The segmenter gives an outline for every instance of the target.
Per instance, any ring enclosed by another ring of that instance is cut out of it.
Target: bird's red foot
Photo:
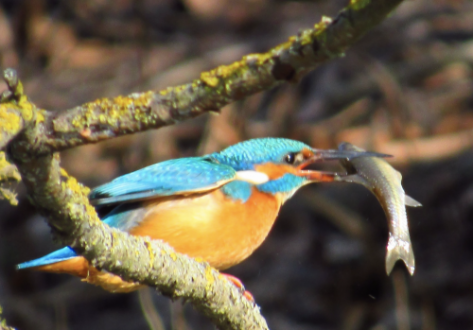
[[[239,288],[246,299],[252,302],[254,302],[255,301],[253,296],[250,292],[245,290],[245,288],[243,284],[237,277],[224,273],[219,273],[225,278],[232,283],[238,288]]]

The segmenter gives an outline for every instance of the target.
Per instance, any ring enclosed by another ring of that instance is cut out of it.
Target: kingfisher
[[[92,190],[89,198],[99,213],[107,211],[100,219],[108,225],[138,236],[144,236],[165,241],[178,252],[206,261],[211,266],[219,270],[224,270],[238,264],[250,256],[264,241],[273,225],[281,207],[298,189],[310,183],[334,181],[338,174],[309,169],[309,165],[323,161],[364,157],[382,156],[382,154],[352,150],[330,150],[316,149],[298,141],[281,138],[259,138],[238,143],[221,151],[203,156],[167,160],[119,177]],[[19,264],[18,269],[32,268],[41,271],[72,274],[112,292],[129,292],[140,288],[139,284],[124,281],[118,276],[96,269],[83,257],[79,255],[70,247],[65,247],[41,258]],[[228,279],[242,289],[242,283],[235,277],[225,274]],[[247,298],[251,300],[252,296],[248,293]]]

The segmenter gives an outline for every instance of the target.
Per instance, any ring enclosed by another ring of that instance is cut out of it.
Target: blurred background
[[[286,204],[268,238],[254,255],[228,272],[242,279],[257,301],[272,330],[339,329],[348,330],[473,329],[473,13],[473,3],[460,0],[413,0],[404,2],[383,24],[368,34],[343,57],[321,66],[296,84],[288,84],[225,107],[220,115],[207,115],[170,127],[62,152],[62,165],[83,183],[93,187],[125,173],[166,159],[210,153],[245,139],[267,136],[281,136],[303,141],[319,148],[334,148],[343,140],[363,147],[395,155],[391,163],[402,172],[405,191],[423,204],[422,208],[408,210],[411,234],[417,265],[413,278],[399,262],[390,277],[386,276],[384,259],[388,232],[385,216],[375,197],[361,186],[346,184],[323,184],[306,187]],[[230,0],[0,0],[0,68],[16,67],[32,101],[46,109],[61,111],[98,98],[162,88],[191,81],[205,70],[240,59],[244,54],[265,51],[319,21],[322,15],[334,16],[348,1]],[[15,271],[15,264],[38,257],[59,247],[52,240],[48,226],[29,203],[21,184],[15,187],[21,204],[15,208],[0,200],[0,301],[9,324],[22,329],[101,329],[149,329],[142,310],[157,324],[158,313],[166,330],[214,329],[210,322],[180,301],[173,302],[150,291],[116,296],[67,276]],[[335,163],[331,168],[342,171]]]

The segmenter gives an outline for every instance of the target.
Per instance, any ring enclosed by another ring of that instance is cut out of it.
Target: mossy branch
[[[199,115],[209,111],[217,111],[227,104],[264,90],[269,89],[288,81],[298,81],[305,73],[330,59],[342,56],[347,49],[369,30],[381,22],[402,0],[351,0],[349,5],[340,12],[334,20],[325,17],[311,29],[304,30],[284,43],[277,46],[265,53],[244,56],[241,60],[229,65],[224,65],[210,71],[201,73],[200,78],[181,86],[171,87],[161,91],[151,91],[112,98],[104,98],[58,113],[44,113],[44,134],[37,136],[36,144],[28,149],[30,153],[46,154],[84,144],[93,143],[115,137],[173,124]]]
[[[9,184],[7,183],[14,182],[21,182],[21,176],[16,166],[8,161],[4,152],[0,152],[0,185]],[[15,192],[8,188],[2,187],[0,186],[0,198],[3,198],[10,202],[10,204],[16,206],[18,203]]]
[[[93,206],[89,204],[88,195],[89,189],[83,186],[59,167],[59,154],[34,158],[16,158],[24,182],[34,203],[42,214],[48,217],[51,226],[56,237],[82,254],[96,267],[119,275],[126,280],[145,284],[156,288],[165,295],[174,298],[182,298],[190,302],[200,311],[207,316],[221,329],[267,329],[266,323],[255,304],[247,300],[237,288],[228,281],[220,277],[219,273],[207,264],[177,253],[164,242],[133,236],[119,230],[110,228],[99,219]]]
[[[26,97],[23,92],[23,86],[19,81],[15,70],[11,69],[6,69],[3,76],[5,81],[7,82],[8,90],[3,92],[0,97],[0,150],[3,150],[11,140],[17,136],[25,127],[29,123],[33,120],[33,109],[31,108],[32,104],[28,102]]]
[[[29,151],[32,145],[30,141],[41,134],[41,121],[36,121],[36,125],[24,130],[9,146],[9,154],[16,165],[27,189],[30,200],[47,219],[53,231],[54,236],[83,255],[98,269],[103,269],[115,274],[119,274],[123,279],[147,285],[155,288],[163,294],[173,298],[182,298],[191,303],[221,329],[268,329],[265,319],[261,315],[257,305],[247,300],[237,288],[206,263],[197,261],[185,255],[176,253],[170,246],[161,241],[132,236],[119,230],[111,228],[102,222],[88,199],[89,190],[60,168],[60,157],[58,153],[41,156],[32,155]],[[8,102],[19,103],[19,99],[24,99],[21,104],[28,109],[32,109],[34,118],[42,117],[42,113],[20,93],[10,98]],[[4,170],[11,165],[4,159]],[[16,173],[16,166],[11,173]]]
[[[215,111],[233,101],[273,87],[286,81],[297,81],[304,73],[329,59],[343,55],[344,51],[370,29],[382,21],[402,0],[351,0],[350,4],[333,20],[325,18],[312,29],[306,30],[266,53],[249,55],[237,62],[201,74],[200,78],[191,83],[157,92],[138,93],[127,96],[95,101],[58,114],[38,109],[28,101],[17,78],[10,70],[5,73],[9,91],[3,95],[0,107],[0,151],[8,145],[9,154],[19,170],[27,189],[31,201],[48,220],[56,237],[82,254],[96,267],[119,275],[127,280],[139,282],[156,288],[166,295],[187,300],[206,315],[221,329],[267,329],[267,325],[257,306],[247,301],[233,285],[219,277],[218,273],[206,264],[176,253],[164,243],[131,236],[123,232],[110,228],[101,222],[88,199],[88,190],[59,167],[60,160],[57,151],[114,137],[172,124],[201,114],[207,111]]]

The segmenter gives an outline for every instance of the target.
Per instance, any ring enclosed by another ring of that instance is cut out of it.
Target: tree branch
[[[17,182],[21,181],[21,176],[16,166],[8,161],[4,152],[0,152],[0,185],[7,183],[13,182]],[[0,186],[0,197],[5,199],[13,205],[16,206],[18,203],[15,192],[7,188]]]
[[[41,135],[29,152],[37,154],[46,154],[85,144],[97,142],[115,137],[173,124],[199,115],[209,111],[216,111],[230,103],[261,91],[270,89],[287,81],[296,81],[307,72],[324,62],[333,58],[343,56],[346,49],[372,28],[381,22],[402,0],[351,0],[349,5],[340,12],[334,20],[325,17],[311,29],[307,29],[265,53],[244,56],[241,60],[229,65],[224,65],[210,71],[201,73],[200,78],[190,83],[156,92],[135,93],[127,96],[119,96],[112,99],[104,98],[58,113],[47,113],[43,124],[45,134]]]
[[[84,256],[96,267],[120,275],[123,279],[148,285],[156,288],[164,294],[174,298],[183,298],[189,301],[200,311],[207,316],[221,329],[267,329],[266,323],[255,304],[248,301],[234,285],[219,276],[218,272],[207,264],[177,253],[165,243],[140,237],[135,237],[106,225],[99,219],[93,207],[89,203],[88,197],[89,189],[83,186],[59,167],[59,154],[35,158],[19,158],[20,150],[14,150],[16,161],[32,200],[40,212],[46,216],[55,236]]]
[[[132,236],[109,227],[101,222],[88,199],[89,190],[60,168],[57,151],[118,136],[172,124],[198,115],[208,111],[216,110],[233,101],[288,81],[295,81],[310,69],[331,58],[343,55],[345,50],[372,27],[382,21],[402,0],[351,0],[350,5],[340,12],[335,21],[325,18],[312,29],[304,30],[297,36],[265,53],[245,56],[242,60],[201,74],[200,78],[191,83],[157,92],[149,92],[111,99],[103,99],[57,114],[38,109],[28,101],[22,90],[21,84],[10,73],[5,72],[10,92],[3,95],[0,110],[0,135],[0,150],[9,145],[9,154],[19,170],[27,189],[30,199],[40,212],[46,216],[55,236],[82,254],[96,267],[119,275],[125,279],[155,287],[165,295],[188,300],[221,329],[267,329],[267,325],[257,306],[247,301],[233,285],[219,277],[219,273],[204,263],[200,263],[186,256],[177,254],[165,243]]]
[[[35,109],[33,104],[29,103],[23,92],[23,86],[19,81],[15,70],[11,69],[6,69],[3,76],[8,85],[9,89],[1,94],[0,99],[0,150],[3,150],[11,140],[23,130],[27,124],[32,122],[34,118]]]

